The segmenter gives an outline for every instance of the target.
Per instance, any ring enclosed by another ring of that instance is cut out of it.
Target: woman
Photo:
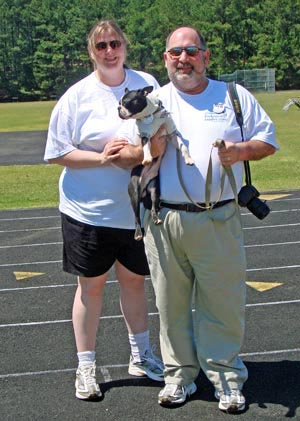
[[[146,301],[144,287],[144,275],[148,274],[148,267],[142,242],[134,241],[134,219],[127,191],[127,187],[130,175],[130,168],[142,161],[143,153],[140,145],[134,145],[132,140],[117,139],[117,133],[123,122],[118,116],[118,102],[125,89],[135,89],[150,85],[158,87],[157,81],[149,74],[129,69],[124,65],[128,43],[124,34],[115,22],[110,20],[104,20],[97,23],[91,30],[88,37],[88,49],[95,71],[68,89],[55,106],[50,119],[45,157],[49,163],[58,164],[65,167],[61,175],[59,185],[63,240],[63,270],[78,276],[78,285],[73,304],[73,325],[79,361],[75,385],[77,399],[91,399],[101,397],[101,392],[96,380],[96,334],[101,313],[103,289],[108,277],[108,272],[114,263],[116,276],[120,285],[120,305],[127,326],[131,351],[128,373],[137,376],[145,375],[154,380],[161,381],[163,377],[163,364],[152,352],[149,342],[149,336]]]

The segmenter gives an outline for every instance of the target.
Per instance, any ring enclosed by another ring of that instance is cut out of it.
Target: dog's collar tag
[[[147,123],[147,125],[152,123],[154,119],[153,115],[151,115],[146,117],[143,119],[143,121],[146,125]]]

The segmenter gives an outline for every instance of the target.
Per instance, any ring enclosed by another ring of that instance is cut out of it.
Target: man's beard
[[[183,69],[187,69],[187,67],[177,67],[175,71],[171,72],[168,72],[169,78],[172,82],[177,80],[179,81],[184,80],[188,80],[193,79],[194,76],[199,75],[205,75],[205,69],[201,71],[196,70],[194,67],[195,66],[189,66],[190,71],[182,73],[184,72],[180,71]]]
[[[201,85],[202,82],[205,77],[206,70],[205,68],[200,71],[196,70],[193,66],[189,66],[190,70],[188,73],[181,73],[180,70],[183,67],[179,68],[177,67],[175,71],[172,72],[168,71],[168,75],[170,80],[176,88],[182,91],[187,93],[194,90],[196,88]]]

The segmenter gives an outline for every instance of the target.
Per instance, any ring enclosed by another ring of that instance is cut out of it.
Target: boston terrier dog
[[[187,148],[182,141],[177,131],[174,123],[169,113],[165,109],[156,95],[149,95],[153,90],[153,86],[147,86],[142,89],[134,90],[129,91],[126,87],[124,96],[120,99],[118,110],[120,118],[125,119],[136,119],[136,123],[138,128],[138,135],[141,139],[144,152],[144,159],[141,165],[133,168],[129,185],[128,190],[135,217],[136,230],[134,239],[141,240],[143,236],[141,228],[140,211],[140,202],[146,198],[148,193],[151,199],[151,214],[155,224],[159,224],[162,222],[159,216],[159,181],[158,177],[160,164],[162,156],[155,158],[151,157],[150,140],[164,123],[166,139],[171,142],[174,147],[180,151],[187,165],[193,165],[194,161],[190,156]]]

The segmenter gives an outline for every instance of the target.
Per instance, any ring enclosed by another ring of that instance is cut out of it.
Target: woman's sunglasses
[[[172,57],[179,57],[182,53],[184,50],[190,56],[194,56],[198,54],[199,51],[205,51],[205,49],[197,47],[198,46],[188,46],[186,47],[176,47],[172,48],[167,51],[170,55]]]
[[[112,49],[116,49],[121,47],[122,44],[121,41],[117,40],[113,40],[109,42],[97,42],[99,43],[95,44],[95,48],[99,51],[102,50],[106,50],[108,46],[109,45]]]

